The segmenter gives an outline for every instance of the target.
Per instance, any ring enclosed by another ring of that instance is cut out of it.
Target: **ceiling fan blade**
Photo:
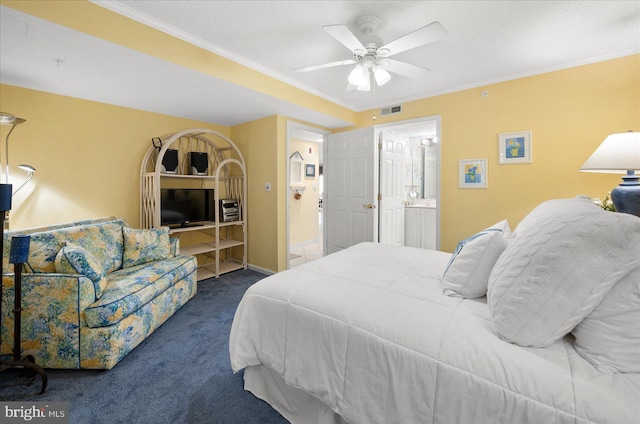
[[[385,59],[383,67],[389,71],[402,76],[413,79],[419,79],[427,75],[430,70],[431,69],[391,59]]]
[[[340,25],[330,25],[324,26],[321,28],[334,38],[353,52],[357,52],[362,54],[366,53],[366,49],[359,39],[344,25],[338,24]]]
[[[294,69],[295,72],[306,72],[318,70],[327,68],[340,66],[347,65],[356,64],[358,61],[351,59],[350,60],[346,60],[318,65],[311,66],[307,67]]]
[[[387,56],[386,57],[400,53],[438,40],[444,38],[448,34],[446,30],[439,21],[435,21],[402,37],[383,46],[377,49],[381,54],[385,50],[389,52],[383,56]]]

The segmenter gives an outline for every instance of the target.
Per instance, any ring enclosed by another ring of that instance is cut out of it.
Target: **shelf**
[[[200,266],[197,271],[197,280],[200,281],[210,278],[216,277],[215,270],[215,263]],[[242,263],[234,261],[220,261],[219,266],[219,274],[223,274],[242,269],[245,269],[245,267]]]
[[[186,180],[197,181],[216,190],[216,201],[223,198],[238,199],[240,216],[246,217],[246,201],[247,197],[246,168],[242,154],[233,141],[224,135],[212,130],[200,129],[189,129],[162,139],[162,146],[178,152],[179,161],[182,165],[177,168],[182,173],[178,174],[161,173],[156,164],[164,159],[155,145],[149,147],[141,165],[141,187],[140,204],[141,228],[153,228],[161,225],[160,207],[162,184],[169,186],[186,185]],[[198,280],[219,276],[224,273],[247,267],[247,223],[246,219],[238,221],[222,222],[205,221],[191,226],[169,228],[171,236],[177,238],[184,234],[185,243],[181,243],[180,253],[187,256],[207,255],[206,263],[198,267]],[[207,175],[199,175],[183,174],[189,170],[185,160],[189,152],[200,152],[208,155]],[[199,233],[196,237],[186,236]]]
[[[230,272],[237,270],[244,269],[245,267],[242,263],[234,261],[220,261],[219,266],[219,270],[221,275],[222,274]]]
[[[202,225],[197,225],[185,227],[180,227],[170,228],[170,234],[176,234],[185,232],[200,231],[208,229],[212,229],[218,227],[225,227],[237,225],[244,225],[244,221],[233,221],[229,222],[220,223],[212,222],[203,222]]]
[[[182,246],[180,250],[180,254],[186,256],[191,256],[230,248],[244,245],[244,241],[240,240],[224,239],[220,239],[220,244],[217,249],[215,242],[204,243],[183,247]]]
[[[180,255],[187,256],[193,256],[205,253],[207,253],[217,250],[214,242],[209,243],[205,243],[194,245],[183,247],[180,248]]]
[[[213,278],[216,277],[215,270],[215,264],[211,264],[209,265],[203,266],[198,268],[197,271],[197,281],[201,281],[209,278]],[[213,269],[208,269],[211,267]]]
[[[211,229],[216,227],[217,223],[213,222],[207,222],[209,221],[205,222],[202,222],[202,225],[197,225],[185,227],[180,227],[170,228],[169,234],[173,234],[180,233],[184,232],[199,231],[207,229]]]
[[[238,246],[240,246],[244,245],[244,241],[240,240],[226,239],[220,239],[219,242],[220,242],[219,249],[226,249]]]
[[[171,174],[161,173],[158,175],[162,178],[190,179],[207,180],[213,180],[224,181],[229,177],[218,177],[207,175],[201,175],[179,174]],[[145,173],[144,176],[154,176],[156,173]]]

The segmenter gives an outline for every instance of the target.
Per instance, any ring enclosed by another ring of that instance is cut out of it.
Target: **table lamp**
[[[631,214],[640,217],[640,175],[635,173],[640,171],[640,132],[629,131],[625,133],[618,133],[609,135],[585,162],[579,171],[587,172],[610,173],[625,174],[622,178],[623,182],[611,191],[611,199],[618,212]]]

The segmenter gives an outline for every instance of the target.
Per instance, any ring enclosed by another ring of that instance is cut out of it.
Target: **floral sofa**
[[[8,263],[11,237],[18,234],[31,234],[28,259],[22,274],[22,312],[21,335],[23,355],[33,355],[37,364],[45,368],[74,369],[111,369],[115,365],[197,293],[196,272],[197,265],[195,257],[179,256],[177,240],[170,239],[166,227],[149,230],[131,229],[124,220],[110,217],[5,233],[3,249],[2,341],[0,352],[5,355],[12,353],[13,348],[14,306],[14,282],[13,266]]]

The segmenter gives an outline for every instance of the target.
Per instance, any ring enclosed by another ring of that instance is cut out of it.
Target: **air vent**
[[[402,105],[397,105],[388,107],[381,109],[381,116],[383,116],[401,113],[402,111]]]

